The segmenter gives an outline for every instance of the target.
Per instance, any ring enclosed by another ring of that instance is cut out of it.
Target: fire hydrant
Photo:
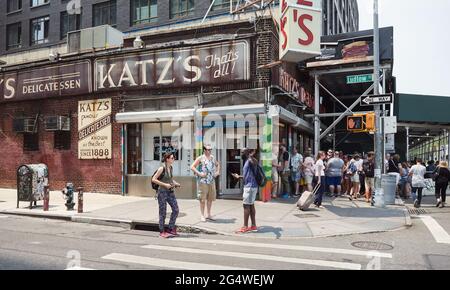
[[[66,201],[65,205],[68,211],[69,210],[73,210],[75,205],[75,204],[73,201],[74,196],[73,191],[74,193],[73,184],[71,183],[67,183],[65,188],[62,190],[63,196]]]

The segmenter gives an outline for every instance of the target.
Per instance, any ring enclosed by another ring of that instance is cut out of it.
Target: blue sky
[[[394,74],[397,78],[397,92],[404,93],[450,96],[450,0],[379,0],[379,17],[380,27],[394,26],[394,44],[395,48],[394,61]],[[373,0],[357,0],[359,5],[360,23],[360,30],[373,29]]]

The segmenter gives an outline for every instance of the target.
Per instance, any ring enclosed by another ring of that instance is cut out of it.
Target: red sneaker
[[[170,229],[166,232],[169,234],[176,237],[176,236],[180,236],[179,235],[177,232],[176,228],[172,229]]]
[[[258,232],[258,230],[257,226],[253,226],[248,229],[252,232]]]
[[[159,237],[162,238],[169,238],[173,236],[167,232],[163,232],[161,233],[160,233]]]
[[[250,230],[250,228],[249,227],[245,227],[245,226],[241,228],[237,231],[235,232],[238,234],[248,233]]]

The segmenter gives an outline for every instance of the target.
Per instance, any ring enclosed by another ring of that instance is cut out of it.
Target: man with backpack
[[[238,179],[243,178],[244,183],[243,196],[244,218],[244,226],[236,232],[238,233],[257,232],[256,219],[256,214],[255,205],[254,205],[258,191],[258,187],[264,186],[265,180],[264,172],[260,166],[258,161],[255,157],[256,151],[255,149],[244,149],[242,156],[242,160],[246,160],[243,169],[243,175],[241,176],[236,173],[232,174],[234,178]],[[250,216],[252,227],[248,227],[248,221]]]
[[[370,204],[374,190],[374,173],[375,168],[374,157],[374,152],[369,152],[368,155],[367,160],[364,161],[363,166],[363,170],[365,177],[365,190],[366,202]]]

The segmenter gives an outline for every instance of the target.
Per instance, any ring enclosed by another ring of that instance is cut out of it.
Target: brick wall
[[[0,128],[4,132],[0,134],[0,187],[7,188],[16,188],[16,170],[21,164],[44,163],[48,165],[50,178],[50,190],[57,190],[62,189],[66,182],[72,182],[75,187],[83,186],[85,192],[121,193],[121,161],[120,134],[121,126],[113,122],[112,137],[112,160],[78,160],[78,122],[77,109],[79,100],[93,99],[93,96],[76,98],[52,99],[2,104],[0,108]],[[43,116],[56,115],[70,115],[71,123],[71,150],[54,149],[54,133],[44,130]],[[39,151],[23,151],[23,134],[13,132],[13,117],[22,116],[31,116],[40,113],[38,135],[39,133]],[[112,113],[113,117],[119,110],[119,102],[118,97],[112,97],[113,101]],[[105,98],[110,96],[97,95],[98,98]]]

